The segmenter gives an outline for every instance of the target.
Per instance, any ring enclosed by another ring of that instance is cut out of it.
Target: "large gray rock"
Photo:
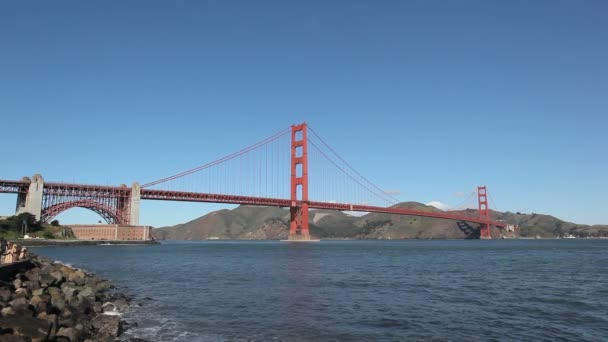
[[[60,297],[56,296],[51,298],[51,305],[55,307],[59,310],[63,310],[66,306],[67,305],[64,299]]]
[[[49,287],[48,286],[47,291],[51,296],[55,296],[62,295],[62,291],[59,288],[55,287]]]
[[[95,291],[93,287],[87,286],[85,286],[79,291],[78,295],[79,297],[92,298],[94,299],[95,295]]]
[[[0,312],[3,317],[8,316],[14,315],[15,314],[15,310],[11,307],[4,307]]]
[[[40,283],[41,282],[28,280],[29,281],[24,281],[22,282],[22,286],[31,290],[39,289],[40,287]]]
[[[118,337],[122,332],[122,323],[119,317],[116,316],[98,315],[91,321],[93,327],[101,337],[108,336],[114,337]]]
[[[13,331],[13,335],[21,336],[31,340],[44,341],[48,339],[51,329],[51,323],[45,320],[31,317],[19,316],[11,316],[7,317],[0,317],[0,326],[4,329],[9,329]]]
[[[25,338],[21,336],[4,334],[0,336],[2,342],[28,342]]]
[[[71,278],[70,280],[76,284],[78,286],[84,286],[86,282],[85,283],[86,278],[83,276],[84,277],[79,277]]]
[[[29,270],[25,273],[25,277],[30,281],[35,281],[40,282],[40,268],[36,268],[36,267]]]
[[[32,291],[32,296],[40,296],[44,295],[47,291],[47,289],[45,288],[40,288]]]
[[[41,273],[39,279],[40,279],[41,287],[47,287],[54,286],[57,279],[49,274],[47,273]]]
[[[58,270],[54,270],[54,271],[49,273],[49,275],[55,279],[53,285],[57,286],[61,284],[65,279],[62,273]]]
[[[56,335],[58,337],[65,337],[69,339],[69,341],[78,341],[80,337],[79,333],[76,329],[72,328],[61,327],[57,332]]]
[[[80,313],[87,315],[90,313],[92,304],[90,303],[95,303],[94,301],[90,301],[87,297],[76,296],[71,299],[69,303],[71,307],[75,309]]]
[[[99,292],[103,292],[108,290],[112,288],[112,286],[110,282],[106,281],[101,281],[103,282],[99,282],[96,286],[97,291]]]
[[[34,308],[36,312],[46,312],[46,310],[49,306],[48,298],[46,298],[42,296],[31,296],[33,297],[29,300],[29,304]]]
[[[86,274],[81,270],[77,270],[74,272],[69,274],[68,279],[69,281],[76,282],[76,280],[83,280],[86,276]]]
[[[51,323],[52,325],[51,329],[49,333],[49,337],[50,339],[54,339],[59,329],[60,329],[58,316],[55,314],[51,314],[47,315],[45,314],[42,318],[40,314],[37,318],[43,319]]]
[[[0,289],[0,300],[4,302],[8,302],[11,298],[11,291],[7,288],[3,288],[5,287],[1,288]]]
[[[64,294],[66,300],[69,301],[76,295],[78,294],[78,291],[73,283],[65,283],[61,285],[61,289]]]
[[[22,305],[28,305],[28,301],[27,299],[23,297],[20,297],[13,300],[8,303],[10,306],[14,307]]]
[[[113,303],[117,310],[121,312],[125,312],[128,308],[129,307],[129,303],[124,299],[118,299],[113,302]]]
[[[21,288],[17,288],[14,293],[15,293],[15,297],[22,297],[26,298],[30,296],[30,292],[27,288],[23,287],[19,287]]]

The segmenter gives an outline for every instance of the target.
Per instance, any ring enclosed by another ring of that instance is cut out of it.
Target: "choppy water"
[[[326,241],[308,244],[292,244],[277,242],[173,242],[152,246],[46,247],[34,250],[39,254],[96,272],[136,297],[144,305],[124,316],[139,325],[128,334],[156,341],[222,341],[245,340],[314,341],[397,340],[478,341],[495,340],[608,341],[608,240],[513,240],[469,241]]]

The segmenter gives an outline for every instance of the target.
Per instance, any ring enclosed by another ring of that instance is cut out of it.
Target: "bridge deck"
[[[290,207],[292,204],[289,199],[281,199],[218,194],[187,192],[182,192],[159,190],[141,189],[141,199],[180,201],[222,203],[248,205]],[[322,209],[342,211],[370,212],[403,215],[427,217],[469,222],[482,224],[487,222],[476,217],[466,216],[443,212],[441,213],[415,210],[404,208],[370,206],[362,205],[333,203],[327,202],[309,201],[308,204],[310,209]],[[506,227],[506,222],[492,221],[489,223],[500,228]]]
[[[141,198],[148,200],[199,202],[220,203],[246,205],[289,207],[293,205],[289,199],[283,199],[206,193],[145,189],[141,189]],[[344,211],[369,212],[426,217],[436,218],[482,224],[487,223],[480,218],[443,212],[439,213],[392,207],[384,207],[349,204],[309,201],[309,209],[322,209]],[[128,187],[102,186],[83,184],[55,183],[45,183],[45,188],[54,189],[53,192],[70,193],[81,191],[91,196],[105,196],[131,191]],[[24,191],[30,183],[26,181],[0,180],[0,193],[19,193]],[[506,227],[507,223],[498,221],[490,221],[491,225],[502,228]],[[303,203],[294,203],[298,205]]]

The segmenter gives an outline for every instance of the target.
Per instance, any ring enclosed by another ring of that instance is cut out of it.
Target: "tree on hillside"
[[[6,218],[5,220],[0,221],[0,229],[7,231],[11,231],[21,233],[25,226],[28,232],[33,232],[38,231],[42,229],[41,222],[37,221],[35,216],[29,213],[22,213],[18,215]]]

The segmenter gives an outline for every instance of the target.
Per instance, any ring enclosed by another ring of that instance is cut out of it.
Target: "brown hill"
[[[354,216],[347,213],[325,210],[310,210],[310,229],[313,236],[323,239],[473,239],[479,237],[479,228],[477,224],[440,219],[375,213],[359,216]],[[232,210],[221,210],[213,212],[192,221],[174,226],[154,229],[153,234],[156,239],[185,240],[200,240],[213,238],[226,239],[261,240],[287,239],[289,223],[289,210],[280,208],[269,207],[240,206]],[[582,237],[587,236],[608,236],[608,226],[587,226],[566,222],[549,215],[492,212],[492,217],[497,220],[503,220],[508,223],[520,225],[520,236],[539,237],[553,237],[571,234]],[[440,209],[415,202],[406,202],[395,205],[396,207],[435,212],[441,212]],[[493,227],[491,235],[495,238],[514,236]],[[477,210],[468,209],[456,212],[462,215],[477,217]]]

